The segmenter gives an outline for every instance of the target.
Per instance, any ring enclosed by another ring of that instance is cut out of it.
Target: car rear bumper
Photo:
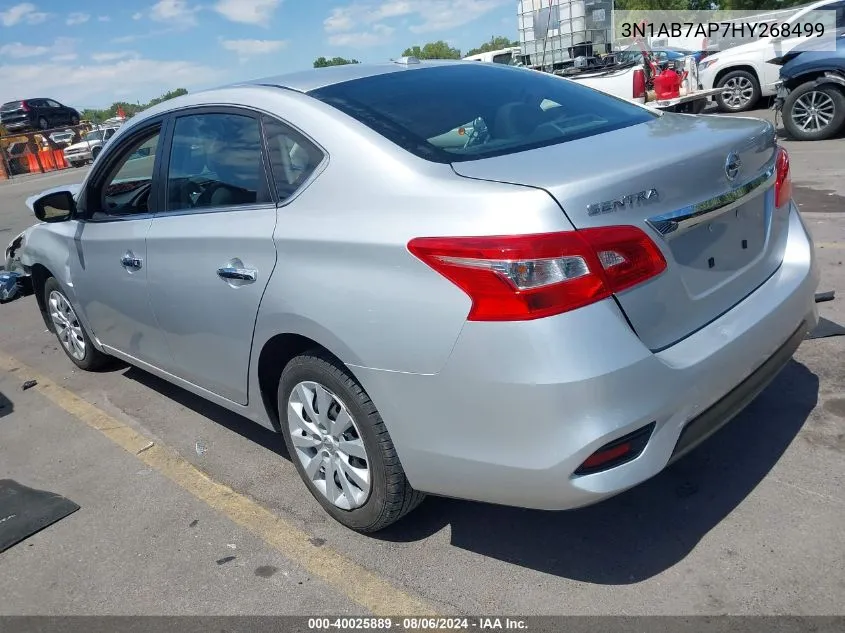
[[[788,240],[783,264],[762,286],[727,313],[670,348],[654,354],[639,341],[613,299],[555,317],[520,323],[466,323],[442,372],[426,375],[352,367],[384,418],[410,482],[417,490],[448,496],[530,508],[565,509],[588,505],[619,493],[654,476],[736,415],[774,378],[818,319],[814,297],[819,278],[812,242],[793,203],[790,213]],[[636,459],[606,470],[575,476],[576,469],[601,446],[653,424],[648,441]]]

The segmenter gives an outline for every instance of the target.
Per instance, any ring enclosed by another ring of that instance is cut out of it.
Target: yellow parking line
[[[65,411],[102,434],[154,470],[164,475],[200,500],[258,536],[280,553],[375,615],[437,615],[431,606],[397,588],[381,577],[325,546],[316,546],[309,542],[311,536],[247,497],[212,479],[174,451],[149,439],[105,412],[12,357],[0,356],[0,370],[8,371],[15,368],[38,383],[34,389]]]

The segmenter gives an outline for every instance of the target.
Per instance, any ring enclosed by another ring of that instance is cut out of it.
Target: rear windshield
[[[0,112],[6,112],[16,110],[21,107],[21,101],[14,101],[5,103],[0,106]]]
[[[467,63],[401,71],[354,80],[310,91],[310,95],[348,114],[412,153],[431,161],[446,163],[473,160],[518,152],[600,134],[648,121],[657,115],[627,102],[546,73],[495,64]]]

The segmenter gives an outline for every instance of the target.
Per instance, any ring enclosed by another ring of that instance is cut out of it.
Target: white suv
[[[780,67],[767,62],[814,38],[799,37],[786,39],[769,37],[721,51],[703,59],[699,64],[700,81],[703,89],[724,88],[723,92],[715,97],[720,110],[727,112],[741,112],[753,108],[761,98],[776,95]],[[793,24],[812,11],[820,9],[835,10],[835,24],[837,29],[845,27],[845,0],[822,0],[802,7],[781,22]]]
[[[68,163],[74,167],[79,167],[96,159],[103,147],[117,131],[120,127],[106,127],[93,130],[85,134],[80,142],[68,146],[63,150],[65,159]]]

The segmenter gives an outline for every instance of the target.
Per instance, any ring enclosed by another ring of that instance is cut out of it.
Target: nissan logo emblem
[[[737,176],[742,165],[742,163],[739,157],[735,152],[731,152],[727,157],[725,165],[725,172],[728,180],[734,180]]]

